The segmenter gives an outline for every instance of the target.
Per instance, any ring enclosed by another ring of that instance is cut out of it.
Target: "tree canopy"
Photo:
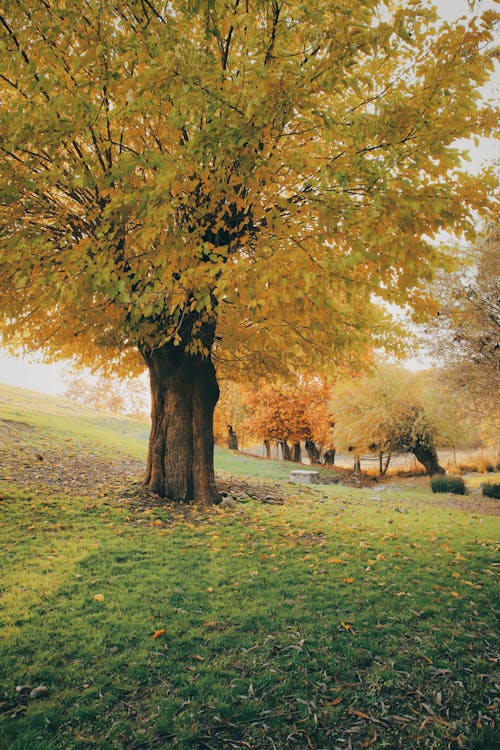
[[[438,363],[440,377],[481,421],[485,429],[485,439],[495,443],[500,436],[500,417],[498,405],[498,395],[500,388],[500,286],[498,272],[500,265],[500,230],[498,225],[491,225],[479,240],[459,256],[464,260],[461,267],[453,273],[440,274],[435,285],[435,294],[438,304],[437,314],[426,324],[426,340],[427,348]]]
[[[328,411],[329,389],[327,384],[316,379],[291,384],[287,383],[271,383],[249,394],[249,415],[245,424],[246,430],[251,434],[266,439],[295,444],[305,441],[313,441],[322,444],[329,442],[331,430],[331,419]]]
[[[1,102],[2,194],[0,275],[2,327],[6,338],[62,354],[77,352],[83,360],[106,359],[144,342],[155,347],[170,339],[181,343],[186,312],[216,318],[224,350],[274,360],[285,342],[291,356],[314,338],[317,345],[328,341],[328,357],[372,323],[371,294],[401,302],[436,262],[436,250],[427,240],[441,228],[470,229],[470,210],[486,206],[487,183],[460,172],[456,138],[489,131],[496,124],[492,111],[478,103],[478,89],[491,72],[491,12],[466,23],[440,24],[424,3],[331,2],[195,2],[145,3],[134,0],[66,3],[6,0],[1,18]],[[194,323],[188,334],[192,350],[205,348]]]
[[[455,446],[466,443],[473,435],[472,428],[456,400],[437,383],[434,375],[430,372],[414,373],[394,365],[380,365],[373,372],[358,378],[338,383],[334,389],[331,408],[335,423],[333,437],[336,448],[354,450],[358,453],[365,452],[395,453],[412,452],[431,474],[440,472],[435,447]]]
[[[0,13],[0,148],[2,152],[0,206],[0,326],[5,344],[43,350],[54,357],[75,355],[84,363],[100,367],[119,364],[129,373],[146,362],[152,378],[154,421],[150,457],[159,456],[154,491],[183,495],[184,488],[163,489],[164,473],[178,469],[164,457],[178,440],[165,437],[190,422],[190,441],[200,418],[193,404],[204,390],[213,409],[218,391],[209,360],[216,356],[218,366],[281,370],[305,365],[313,355],[316,365],[355,359],[368,346],[382,341],[386,329],[376,301],[408,302],[417,310],[425,306],[418,286],[441,260],[432,239],[440,230],[473,231],[472,211],[489,211],[491,175],[470,176],[462,170],[456,139],[490,133],[497,123],[496,112],[479,98],[478,90],[491,74],[493,12],[451,24],[439,22],[436,12],[423,1],[331,0],[119,0],[65,0],[6,0]],[[186,367],[193,374],[182,394],[180,382]],[[187,466],[192,464],[192,447],[185,451]],[[211,433],[211,415],[207,415],[204,432]]]

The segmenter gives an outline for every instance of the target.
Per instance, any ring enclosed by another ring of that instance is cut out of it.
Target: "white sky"
[[[63,378],[65,363],[58,363],[47,365],[42,363],[41,358],[34,355],[13,357],[8,355],[0,349],[0,382],[51,394],[61,394],[65,389]],[[477,169],[482,162],[492,160],[500,157],[499,145],[493,141],[484,139],[476,150],[471,148],[472,163],[469,168]],[[435,0],[442,17],[451,21],[468,12],[469,7],[467,0]],[[498,9],[499,0],[479,0],[478,5],[479,10]],[[489,95],[494,95],[499,98],[500,82],[498,72],[488,89]]]

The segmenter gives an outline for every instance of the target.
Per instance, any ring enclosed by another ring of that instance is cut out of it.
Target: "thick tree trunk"
[[[324,457],[324,461],[325,465],[333,466],[335,464],[335,460],[336,450],[334,449],[330,449],[325,452]]]
[[[271,457],[271,450],[270,441],[267,439],[265,439],[264,442],[265,451],[266,455],[266,458],[270,459]]]
[[[293,445],[292,454],[292,458],[293,462],[297,463],[301,463],[301,447],[300,443],[294,443]]]
[[[441,475],[446,473],[445,469],[439,465],[438,460],[437,453],[434,447],[417,443],[409,449],[414,454],[416,458],[425,468],[429,476]]]
[[[204,357],[186,352],[184,346],[168,344],[152,350],[143,350],[142,354],[149,368],[151,389],[152,423],[146,473],[144,484],[154,493],[173,500],[187,502],[195,500],[210,504],[218,500],[214,474],[214,462],[213,413],[219,394],[215,371],[210,356]]]
[[[282,452],[282,459],[286,461],[291,461],[291,457],[290,448],[286,440],[280,440],[279,442]]]
[[[314,441],[310,440],[306,440],[305,445],[306,451],[310,460],[311,464],[318,464],[320,459],[320,453]]]

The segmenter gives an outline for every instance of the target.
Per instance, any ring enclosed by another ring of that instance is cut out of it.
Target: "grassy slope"
[[[496,748],[498,697],[495,693],[496,635],[495,537],[499,519],[479,513],[472,495],[461,510],[428,492],[427,483],[389,485],[383,493],[332,485],[308,490],[286,485],[287,501],[281,507],[245,502],[230,511],[181,510],[167,503],[155,506],[144,496],[110,490],[92,498],[34,485],[20,489],[13,480],[0,482],[0,550],[2,555],[0,644],[0,747],[29,750],[88,748],[336,748]],[[0,418],[33,424],[55,444],[65,445],[68,433],[82,452],[98,441],[101,455],[144,457],[147,428],[130,420],[96,414],[38,394],[1,387]],[[257,478],[286,479],[290,467],[219,451],[218,469]],[[48,693],[32,700],[23,685],[48,687]],[[10,448],[7,437],[0,447],[0,457]]]

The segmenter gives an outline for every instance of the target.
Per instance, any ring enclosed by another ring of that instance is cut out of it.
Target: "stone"
[[[319,479],[319,471],[299,470],[295,470],[290,473],[291,480],[296,483],[303,484],[309,484],[318,483]]]
[[[48,689],[46,686],[42,685],[31,690],[30,694],[30,698],[34,699],[39,697],[48,693]]]

